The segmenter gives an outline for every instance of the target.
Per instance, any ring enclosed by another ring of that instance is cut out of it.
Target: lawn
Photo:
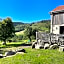
[[[64,64],[64,52],[60,52],[57,50],[42,50],[44,49],[38,50],[29,48],[25,48],[26,52],[25,54],[17,54],[14,56],[1,59],[0,60],[0,64]]]
[[[35,49],[31,49],[31,47],[27,48],[29,47],[23,49],[27,50],[26,51],[26,53],[24,54],[17,54],[11,57],[8,57],[0,59],[0,64],[64,64],[64,52],[59,52],[58,49],[54,50],[46,49],[48,50],[41,49],[37,50]],[[14,46],[13,46],[8,43],[8,45],[10,45],[13,50],[15,48],[13,47],[17,47],[16,48],[20,46]],[[1,48],[5,50],[6,45],[5,47],[1,46],[3,47]],[[19,47],[23,48],[22,47],[22,46]],[[8,47],[7,47],[8,49],[10,48]],[[19,45],[21,44],[20,42]],[[17,42],[17,44],[18,44],[18,43]]]
[[[18,42],[7,42],[7,45],[2,45],[2,42],[0,40],[0,48],[6,48],[15,47],[22,46],[20,45],[24,44],[28,42],[25,40],[21,40]]]

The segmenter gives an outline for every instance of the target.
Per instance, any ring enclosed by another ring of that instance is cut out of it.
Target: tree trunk
[[[29,36],[30,41],[31,43],[31,38]]]
[[[2,42],[2,45],[6,45],[6,40]]]

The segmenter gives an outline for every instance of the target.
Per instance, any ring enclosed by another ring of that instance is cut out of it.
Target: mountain
[[[13,22],[14,26],[20,25],[25,23],[19,22]]]

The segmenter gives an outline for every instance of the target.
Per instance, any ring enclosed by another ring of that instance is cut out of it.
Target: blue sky
[[[36,22],[40,20],[43,20],[50,19],[50,15],[49,12],[55,8],[60,5],[64,5],[64,0],[0,0],[0,18],[2,18],[11,17],[14,23],[15,22],[22,22],[27,23]]]

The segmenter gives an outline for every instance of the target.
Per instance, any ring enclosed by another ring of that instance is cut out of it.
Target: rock
[[[64,45],[59,46],[62,47],[64,47]]]
[[[9,51],[5,53],[5,56],[10,56],[16,54],[16,52],[10,51]]]
[[[15,52],[24,52],[25,53],[26,52],[25,49],[19,49]]]
[[[3,56],[4,55],[0,54],[0,58],[3,58]]]
[[[41,46],[37,44],[35,44],[35,49],[41,49],[39,47]]]
[[[62,46],[59,46],[59,51],[62,52],[64,51],[64,45],[60,45]]]
[[[15,54],[26,54],[23,52],[18,52]]]
[[[58,45],[56,44],[54,44],[50,46],[50,49],[57,49],[58,47]]]
[[[35,44],[35,49],[39,49],[43,48],[43,46],[38,44]]]
[[[41,40],[39,38],[38,43],[41,43]]]
[[[35,44],[37,44],[37,42],[33,42],[32,44],[32,48],[35,48]]]
[[[2,42],[2,45],[6,45],[6,42]]]
[[[48,49],[50,45],[51,44],[46,43],[44,46],[44,49]]]

